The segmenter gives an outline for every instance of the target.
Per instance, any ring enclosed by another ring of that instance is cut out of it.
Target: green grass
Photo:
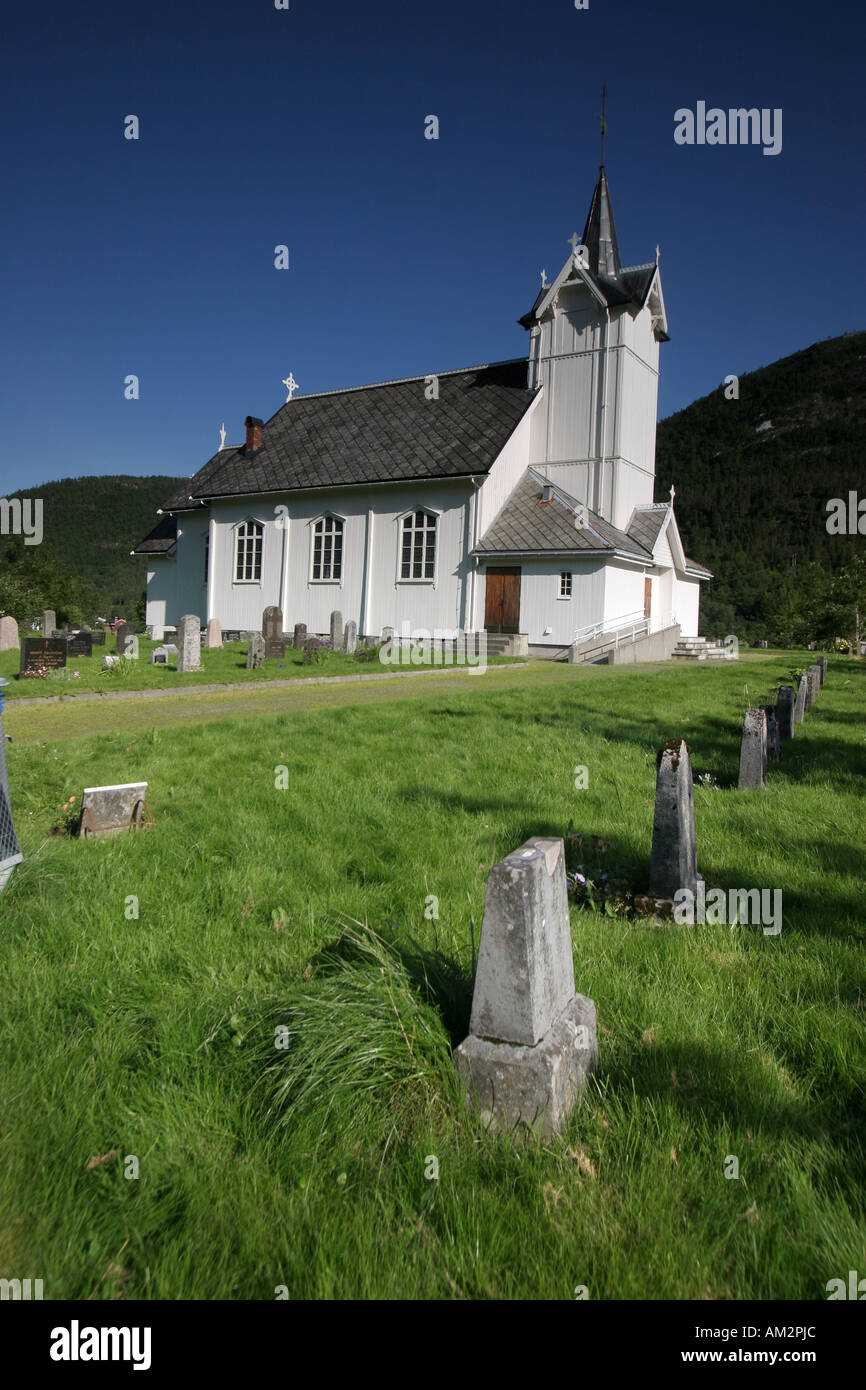
[[[304,663],[302,653],[289,646],[282,661],[269,658],[259,670],[246,670],[247,643],[230,643],[219,649],[201,651],[202,669],[197,672],[178,672],[175,657],[172,666],[150,665],[150,652],[160,644],[139,636],[139,657],[128,663],[122,675],[102,671],[102,657],[114,654],[114,637],[108,636],[106,647],[93,647],[93,657],[70,658],[67,667],[43,677],[19,679],[20,655],[16,650],[0,653],[0,675],[11,682],[5,692],[8,699],[64,697],[96,692],[108,694],[120,691],[173,691],[211,684],[243,684],[272,680],[409,672],[424,669],[420,666],[383,664],[378,660],[333,651],[320,663]],[[491,655],[487,660],[489,666],[513,664],[516,659]]]
[[[823,1298],[827,1280],[866,1267],[863,1004],[866,669],[832,659],[827,686],[762,793],[735,791],[745,683],[753,700],[787,675],[790,659],[765,654],[718,668],[527,669],[369,685],[202,696],[203,718],[189,718],[190,699],[7,708],[8,754],[16,821],[25,856],[1,899],[0,1277],[43,1277],[46,1297],[272,1298],[280,1285],[294,1297],[567,1298],[583,1283],[592,1298]],[[695,788],[699,865],[711,885],[783,889],[784,930],[774,939],[755,927],[678,927],[572,911],[576,987],[597,1001],[601,1068],[564,1133],[550,1142],[487,1137],[459,1100],[449,1049],[465,1032],[488,867],[531,835],[576,831],[612,842],[604,862],[640,890],[647,885],[657,747],[674,734],[688,739],[696,773],[712,772],[720,788]],[[64,800],[84,786],[145,777],[156,825],[147,833],[90,843],[52,836]],[[589,789],[574,790],[575,765],[589,767]],[[724,1178],[726,1156],[739,1157],[740,1180]],[[277,767],[289,768],[289,790],[275,790]],[[126,1155],[138,1157],[139,1178],[124,1177]],[[424,917],[430,894],[438,898],[438,919]],[[95,708],[100,732],[79,721]]]

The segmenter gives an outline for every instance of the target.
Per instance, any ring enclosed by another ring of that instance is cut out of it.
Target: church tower
[[[572,252],[551,284],[542,272],[542,287],[530,312],[518,321],[530,332],[528,385],[543,387],[543,397],[532,419],[530,463],[616,527],[626,529],[634,507],[653,503],[659,343],[668,338],[658,259],[636,266],[622,267],[605,166],[601,164],[582,238],[571,237]]]

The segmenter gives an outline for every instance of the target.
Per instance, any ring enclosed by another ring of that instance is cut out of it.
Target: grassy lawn
[[[229,643],[221,649],[201,651],[202,669],[197,672],[178,672],[174,656],[172,666],[150,665],[150,652],[159,644],[139,636],[139,657],[128,664],[122,674],[103,672],[101,668],[103,655],[114,655],[114,637],[108,636],[106,647],[93,647],[93,657],[71,658],[66,667],[43,678],[19,679],[20,656],[16,650],[0,653],[0,675],[10,681],[5,693],[8,699],[70,696],[84,693],[147,690],[169,691],[211,684],[229,684],[312,677],[372,674],[418,670],[419,666],[390,664],[333,651],[320,663],[305,664],[301,653],[288,646],[283,661],[268,659],[259,670],[246,670],[247,643]],[[513,664],[515,659],[491,655],[487,659],[488,665]]]
[[[735,791],[745,684],[753,703],[806,658],[762,652],[726,666],[516,670],[406,682],[219,695],[192,700],[6,707],[12,805],[25,858],[1,898],[0,1277],[42,1277],[47,1298],[273,1298],[279,1285],[292,1297],[572,1298],[578,1284],[593,1298],[824,1299],[827,1280],[866,1268],[864,1105],[866,668],[833,657],[823,694],[761,793]],[[757,926],[672,926],[572,909],[576,986],[598,1005],[601,1067],[564,1134],[548,1142],[487,1137],[461,1105],[449,1051],[465,1034],[488,868],[532,834],[597,836],[611,848],[584,851],[640,892],[648,882],[656,750],[674,734],[688,740],[694,769],[719,785],[695,787],[699,867],[710,885],[783,890],[783,932],[770,938]],[[147,833],[86,843],[50,834],[65,800],[84,786],[147,778],[155,826]],[[244,658],[232,649],[205,655],[204,681]],[[589,768],[589,789],[574,790],[577,764]],[[729,1155],[739,1158],[739,1179],[724,1177]],[[275,788],[277,768],[288,768],[288,789]]]

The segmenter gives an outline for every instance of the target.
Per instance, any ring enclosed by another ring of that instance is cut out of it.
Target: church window
[[[235,582],[261,582],[262,572],[263,524],[250,520],[241,524],[236,530],[236,559]]]
[[[342,557],[344,524],[341,519],[328,515],[317,520],[313,528],[312,580],[317,581],[340,581],[342,576]]]
[[[436,517],[425,511],[417,510],[403,518],[400,573],[403,580],[433,580],[435,576],[436,534]]]
[[[572,595],[572,572],[560,572],[560,589],[559,594],[560,598],[570,598]]]

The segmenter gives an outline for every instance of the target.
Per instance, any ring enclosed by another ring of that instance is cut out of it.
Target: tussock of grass
[[[365,924],[352,921],[335,943],[320,953],[311,979],[293,989],[265,1015],[254,1050],[262,1070],[260,1089],[264,1093],[266,1113],[278,1128],[293,1127],[312,1115],[321,1136],[363,1132],[368,1143],[385,1137],[392,1127],[428,1122],[456,1103],[457,1095],[449,1035],[434,1001],[437,985],[454,975],[449,962],[419,948],[412,959],[402,959],[399,950]]]

